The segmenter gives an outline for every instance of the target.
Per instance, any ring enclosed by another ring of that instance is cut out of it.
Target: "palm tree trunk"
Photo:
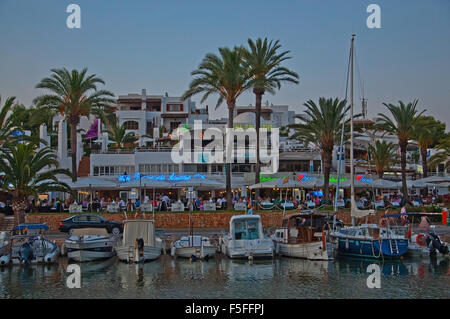
[[[324,191],[324,203],[327,203],[329,198],[328,199],[329,193],[329,184],[330,174],[332,162],[332,148],[331,150],[325,149],[323,152],[323,161],[324,181],[324,188],[323,193]]]
[[[260,121],[261,111],[262,97],[264,93],[264,90],[256,89],[253,90],[253,91],[256,97],[255,106],[255,126],[257,142],[256,149],[256,154],[255,177],[255,184],[259,183],[260,181],[260,141],[259,137],[260,135]],[[257,199],[258,198],[259,198],[260,193],[260,189],[256,189],[255,194]]]
[[[12,204],[12,208],[14,212],[14,226],[17,226],[21,224],[25,223],[25,211],[28,206],[26,199],[27,198],[19,197],[20,196],[13,198]]]
[[[407,141],[405,140],[400,140],[399,143],[401,154],[401,164],[402,184],[402,190],[404,202],[405,205],[408,201],[407,199],[408,197],[407,187],[406,176],[406,155]]]
[[[426,178],[428,176],[428,172],[427,155],[427,148],[425,147],[421,147],[420,149],[422,161],[423,171],[423,178]]]
[[[231,168],[232,166],[230,162],[227,162],[225,166],[226,172],[226,193],[227,205],[227,209],[231,210],[233,208],[232,203],[231,182]],[[233,124],[234,108],[235,107],[234,103],[229,103],[228,106],[229,117],[228,120],[228,128],[233,128]],[[228,147],[234,147],[234,141],[231,141],[231,145],[226,145],[226,150],[228,153]],[[233,162],[234,162],[234,159],[229,159]]]
[[[77,126],[79,121],[80,120],[74,117],[69,120],[70,126],[70,144],[71,148],[72,164],[73,182],[77,181]]]
[[[384,175],[384,171],[383,170],[379,170],[378,173],[379,180],[380,179],[382,179]]]

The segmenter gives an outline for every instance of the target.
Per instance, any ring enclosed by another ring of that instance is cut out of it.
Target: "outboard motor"
[[[26,263],[26,264],[30,263],[33,258],[33,248],[31,243],[29,242],[25,243],[20,247],[19,253],[22,261]]]
[[[140,260],[144,258],[144,242],[143,238],[136,238],[135,243],[135,248],[136,252],[135,257],[136,261],[142,261]]]
[[[434,232],[430,232],[427,237],[426,239],[426,243],[429,249],[430,249],[430,253],[431,255],[435,255],[437,250],[438,251],[444,255],[449,253],[449,249],[446,244],[441,241],[438,235],[437,236]]]

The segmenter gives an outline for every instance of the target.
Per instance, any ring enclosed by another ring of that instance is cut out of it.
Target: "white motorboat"
[[[185,236],[178,240],[173,243],[171,250],[171,256],[175,257],[176,256],[187,258],[198,259],[207,259],[214,256],[218,247],[212,245],[208,237],[205,237],[197,235],[191,235],[189,236]]]
[[[120,260],[126,262],[143,262],[157,259],[161,254],[163,248],[163,244],[161,239],[155,236],[154,221],[152,220],[137,219],[135,220],[128,220],[124,221],[123,239],[117,243],[115,250]]]
[[[272,240],[264,235],[261,217],[258,215],[234,215],[230,221],[230,229],[228,234],[226,234],[220,238],[220,248],[222,253],[226,254],[229,258],[244,259],[267,258],[273,258],[274,254],[274,244]]]
[[[0,265],[4,266],[12,264],[14,265],[19,264],[55,263],[59,254],[59,249],[56,243],[49,240],[44,237],[43,233],[49,229],[46,224],[36,223],[26,223],[14,227],[13,232],[7,247],[4,247],[4,252],[6,248],[6,251],[0,258]]]
[[[333,253],[332,244],[326,242],[326,232],[324,231],[325,221],[325,215],[316,213],[298,213],[284,216],[281,229],[277,229],[272,238],[275,244],[275,252],[280,255],[290,257],[302,258],[312,260],[328,260],[333,259]]]
[[[83,262],[106,259],[107,259],[115,255],[114,246],[117,238],[113,236],[110,236],[105,228],[81,228],[79,229],[74,229],[72,234],[65,242],[65,247],[67,252],[68,258],[78,262]]]

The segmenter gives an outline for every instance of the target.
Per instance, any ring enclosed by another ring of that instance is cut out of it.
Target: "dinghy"
[[[110,236],[105,228],[81,228],[79,229],[74,229],[72,234],[65,242],[65,248],[67,252],[68,258],[77,262],[85,262],[97,260],[107,259],[115,255],[114,246],[117,238],[113,236]]]

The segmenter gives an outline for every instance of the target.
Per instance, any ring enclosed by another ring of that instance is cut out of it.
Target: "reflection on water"
[[[156,261],[140,265],[120,263],[115,257],[105,261],[80,264],[82,289],[68,289],[65,283],[68,275],[65,271],[68,259],[61,259],[59,265],[49,265],[17,266],[10,268],[0,269],[0,298],[196,298],[449,298],[450,271],[448,259],[406,259],[399,261],[376,261],[381,270],[381,289],[367,289],[366,281],[368,276],[367,267],[375,261],[352,259],[339,259],[327,262],[285,258],[280,258],[270,261],[235,261],[219,256],[206,262],[193,262],[179,258],[175,260],[166,255]]]

